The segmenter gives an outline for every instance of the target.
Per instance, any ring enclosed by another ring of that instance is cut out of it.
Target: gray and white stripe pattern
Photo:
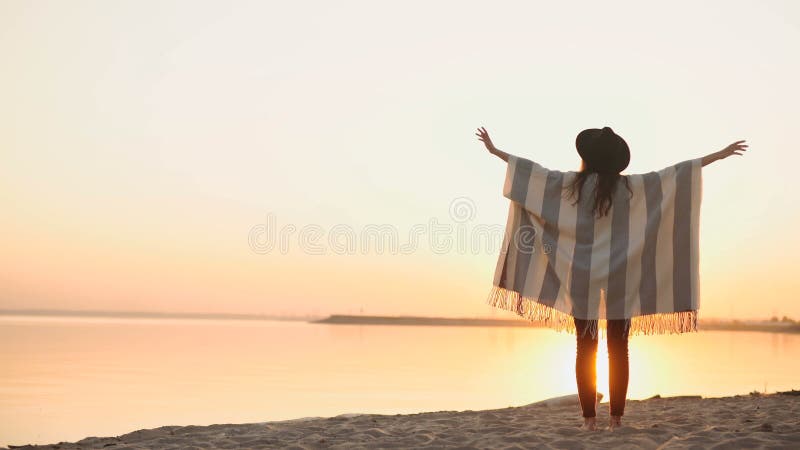
[[[614,194],[611,210],[607,216],[596,218],[590,212],[596,175],[591,175],[584,185],[580,203],[574,206],[566,188],[578,173],[550,170],[532,161],[512,155],[509,158],[503,194],[511,200],[503,246],[495,272],[494,287],[536,303],[537,310],[550,314],[549,308],[579,319],[624,319],[640,316],[697,311],[699,298],[699,214],[701,199],[701,158],[690,159],[654,172],[626,175],[632,193],[627,190],[622,179]],[[533,233],[533,245],[525,242]]]

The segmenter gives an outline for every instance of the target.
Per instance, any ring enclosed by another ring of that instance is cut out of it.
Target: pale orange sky
[[[701,317],[800,317],[797,255],[800,251],[796,130],[800,109],[800,6],[795,2],[674,2],[658,6],[629,2],[571,4],[533,3],[406,2],[394,5],[372,2],[40,2],[0,3],[0,206],[3,212],[0,239],[0,308],[46,308],[297,314],[358,313],[509,317],[486,305],[498,251],[432,251],[425,238],[407,253],[336,254],[326,242],[336,224],[362,233],[370,225],[391,224],[404,245],[415,224],[454,224],[449,209],[454,198],[469,197],[476,215],[463,226],[504,225],[509,201],[501,195],[505,164],[489,155],[473,133],[484,125],[499,148],[561,170],[578,169],[574,138],[584,128],[610,126],[628,141],[633,155],[626,173],[641,173],[716,151],[741,138],[749,141],[749,153],[705,167],[701,221]],[[271,214],[279,228],[294,226],[286,252],[255,253],[248,244],[249,231]],[[298,242],[298,230],[317,225],[325,254],[313,255]]]

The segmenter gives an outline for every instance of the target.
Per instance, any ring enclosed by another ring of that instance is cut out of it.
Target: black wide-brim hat
[[[584,160],[587,170],[601,172],[619,173],[627,167],[630,161],[630,151],[628,146],[624,139],[618,135],[609,127],[605,127],[601,129],[596,128],[586,129],[580,132],[576,139],[576,147],[580,157]]]

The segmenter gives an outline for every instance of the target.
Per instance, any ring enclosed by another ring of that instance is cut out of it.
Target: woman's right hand
[[[748,145],[744,144],[745,140],[741,140],[733,143],[728,146],[724,149],[718,152],[719,156],[719,159],[723,159],[735,154],[736,155],[742,155],[745,150],[746,152]]]
[[[747,150],[748,145],[744,144],[745,140],[742,140],[734,142],[725,148],[719,151],[706,156],[702,160],[702,165],[704,166],[713,162],[717,160],[723,159],[733,155],[743,155],[743,152]]]

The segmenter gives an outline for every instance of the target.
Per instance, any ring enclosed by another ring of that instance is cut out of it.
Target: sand
[[[89,437],[77,442],[35,446],[14,446],[10,448],[85,449],[134,449],[289,448],[293,449],[350,448],[476,448],[509,449],[533,448],[554,449],[608,448],[621,449],[670,449],[674,448],[719,449],[759,448],[784,449],[800,449],[800,397],[791,393],[761,395],[741,395],[721,398],[681,397],[654,398],[628,401],[621,429],[608,430],[608,403],[600,403],[598,410],[598,431],[585,431],[578,429],[583,422],[576,397],[555,399],[523,406],[489,410],[443,411],[401,415],[349,414],[326,418],[307,418],[285,421],[242,424],[219,424],[207,426],[165,426],[153,429],[145,429],[114,437]]]

